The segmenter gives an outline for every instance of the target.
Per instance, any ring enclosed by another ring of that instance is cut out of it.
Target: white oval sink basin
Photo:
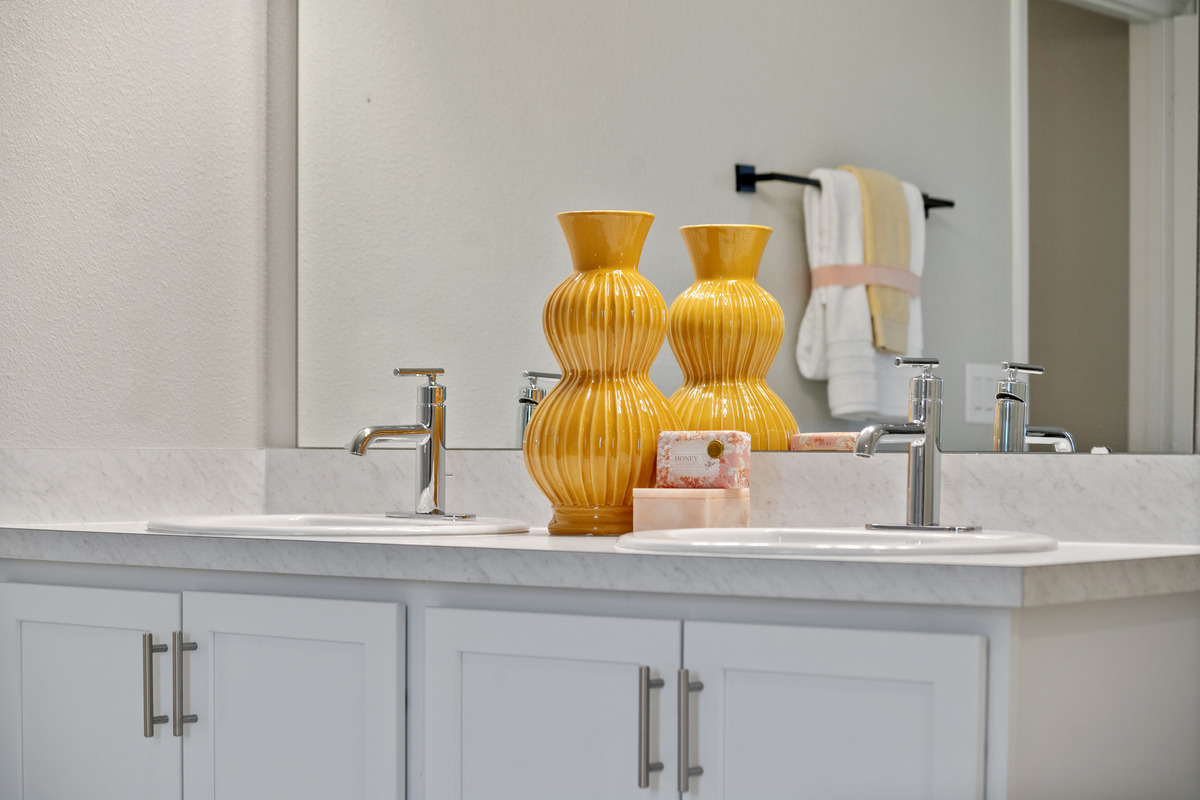
[[[991,532],[949,533],[918,531],[877,531],[860,528],[711,528],[646,530],[621,536],[616,545],[618,550],[632,552],[719,555],[792,556],[835,556],[980,554],[1052,550],[1057,548],[1057,540],[1044,535],[996,531]]]
[[[393,518],[378,514],[268,514],[262,515],[189,516],[159,519],[147,522],[147,530],[153,532],[253,536],[420,536],[450,534],[483,534],[524,533],[528,531],[528,524],[519,520],[483,517],[467,520],[428,518]]]

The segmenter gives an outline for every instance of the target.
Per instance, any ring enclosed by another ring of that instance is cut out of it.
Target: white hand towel
[[[796,350],[797,363],[803,376],[816,380],[827,379],[830,408],[834,417],[851,420],[907,420],[909,371],[894,367],[894,355],[877,352],[873,345],[872,327],[865,286],[824,286],[813,290],[800,327]],[[862,197],[858,181],[850,172],[818,168],[809,175],[821,182],[821,188],[805,187],[804,196],[807,247],[810,269],[834,265],[863,263],[863,228]],[[924,206],[920,191],[909,183],[902,183],[909,206],[911,259],[910,271],[921,274],[925,249]],[[919,298],[910,298],[908,356],[920,356],[923,347]]]

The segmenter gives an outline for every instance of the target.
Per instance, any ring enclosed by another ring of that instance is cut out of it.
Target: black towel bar
[[[735,168],[736,192],[756,192],[756,184],[761,181],[771,181],[775,180],[821,187],[820,181],[806,177],[773,172],[758,174],[754,165],[736,164]],[[926,216],[931,208],[954,208],[955,201],[932,197],[923,193],[924,205]]]

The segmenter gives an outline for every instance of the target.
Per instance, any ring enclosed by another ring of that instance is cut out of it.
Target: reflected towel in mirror
[[[907,375],[893,367],[893,355],[876,350],[866,286],[833,284],[813,287],[799,331],[795,355],[802,376],[815,380],[829,380],[828,393],[831,413],[834,417],[856,421],[906,419],[908,412]],[[850,171],[825,168],[815,170],[809,175],[820,181],[822,188],[805,187],[804,194],[807,251],[810,270],[837,265],[864,265],[863,208],[860,183]],[[901,182],[909,210],[909,271],[919,276],[923,270],[925,243],[925,223],[921,191],[910,183]],[[910,293],[906,356],[921,356],[923,346],[920,297]]]

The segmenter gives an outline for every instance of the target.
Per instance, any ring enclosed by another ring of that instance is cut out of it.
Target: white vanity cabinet
[[[5,584],[0,586],[0,796],[22,800],[87,797],[99,800],[169,800],[180,796],[182,761],[180,742],[159,726],[153,739],[143,737],[142,635],[157,631],[156,644],[179,628],[180,597],[176,594]],[[153,714],[158,714],[171,703],[170,664],[161,654],[154,654]]]
[[[428,798],[674,798],[686,782],[686,797],[712,799],[807,797],[976,798],[983,796],[986,639],[972,635],[622,618],[430,608],[426,616],[425,782]],[[642,760],[663,765],[642,788],[637,781]],[[639,666],[664,684],[646,693]]]
[[[0,796],[17,800],[143,800],[286,797],[293,800],[335,798],[393,799],[402,796],[404,755],[404,622],[402,605],[387,603],[197,592],[167,593],[0,583]],[[181,656],[180,709],[175,708],[173,665]],[[143,732],[145,714],[161,719],[148,739]],[[197,648],[172,648],[174,631]],[[196,716],[173,736],[176,715]],[[157,651],[143,655],[143,635],[148,632]]]
[[[672,779],[675,759],[660,729],[675,718],[673,686],[680,653],[681,625],[680,621],[432,608],[425,615],[425,798],[499,800],[605,800],[676,797]],[[666,686],[648,691],[648,706],[640,708],[640,667],[649,667],[651,680],[664,680]],[[666,769],[651,775],[646,788],[638,788],[639,760],[664,763]],[[648,725],[648,735],[639,741],[639,726]]]
[[[691,558],[613,553],[602,540],[448,537],[446,544],[265,540],[148,534],[118,530],[0,529],[0,796],[1,800],[321,798],[388,800],[659,798],[729,800],[811,797],[1020,800],[1145,797],[1196,800],[1200,786],[1200,547],[1063,544],[1057,553],[928,562]],[[197,716],[177,739],[165,724],[143,739],[142,634],[172,649],[153,655],[153,714],[174,718],[172,660],[183,656],[182,714]],[[680,795],[681,768],[703,769]],[[177,630],[198,648],[184,652],[171,645]]]
[[[703,688],[691,695],[692,758],[705,772],[689,786],[691,797],[705,799],[824,797],[911,799],[966,799],[983,797],[986,664],[986,638],[973,635],[706,622],[694,621],[684,625],[683,659],[691,682],[702,682]]]

